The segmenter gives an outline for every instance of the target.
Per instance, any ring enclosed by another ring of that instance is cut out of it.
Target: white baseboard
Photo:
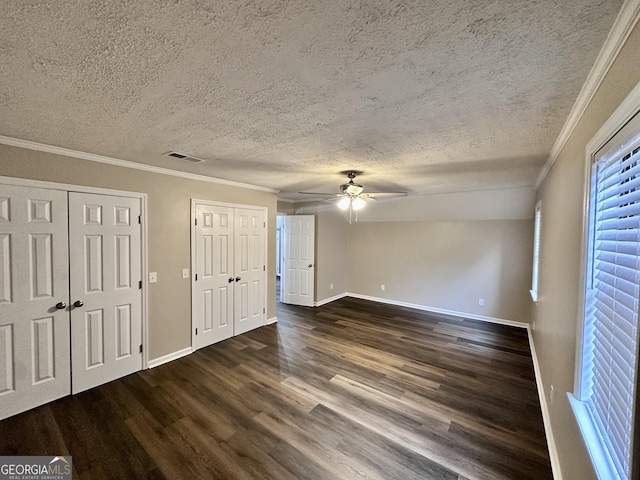
[[[541,409],[545,433],[554,480],[563,480],[562,474],[560,466],[558,453],[553,434],[551,424],[551,419],[544,391],[538,359],[533,340],[532,331],[530,327],[527,328],[529,343],[534,369],[534,371]]]
[[[183,349],[163,356],[149,361],[148,364],[148,368],[153,368],[191,354],[193,350],[192,350],[191,346]]]
[[[378,297],[371,296],[348,292],[345,296],[378,302],[398,306],[407,307],[430,312],[477,320],[521,328],[528,328],[529,324],[522,322],[479,315],[433,307],[423,305],[404,302]]]
[[[317,302],[314,302],[314,306],[317,307],[321,306],[326,304],[340,299],[345,297],[349,295],[348,293],[344,292],[343,293],[321,300]]]
[[[180,358],[190,354],[194,351],[191,347],[188,347],[183,349],[163,356],[149,361],[148,364],[148,369],[153,368]],[[266,321],[266,326],[277,322],[277,317],[272,317]]]

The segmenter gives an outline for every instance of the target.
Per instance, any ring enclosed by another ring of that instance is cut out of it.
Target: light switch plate
[[[157,272],[150,272],[149,275],[149,283],[156,283],[157,281]]]

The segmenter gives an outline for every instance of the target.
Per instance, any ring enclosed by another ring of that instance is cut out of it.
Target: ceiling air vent
[[[191,156],[177,152],[173,151],[169,151],[165,155],[179,159],[194,163],[201,163],[205,161],[202,159]]]

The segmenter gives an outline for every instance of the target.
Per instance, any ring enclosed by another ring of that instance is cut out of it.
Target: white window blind
[[[609,469],[620,479],[630,478],[635,399],[640,281],[640,141],[637,139],[624,145],[615,142],[600,155],[592,169],[590,235],[587,261],[588,273],[583,334],[581,400],[585,404],[598,439],[587,439],[587,441],[599,441],[611,464]]]

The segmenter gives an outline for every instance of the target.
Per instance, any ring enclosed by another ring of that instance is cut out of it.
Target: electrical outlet
[[[383,284],[380,285],[380,290],[383,291],[385,290],[385,285]]]
[[[330,290],[333,290],[334,286],[334,285],[332,282],[330,285]]]
[[[189,269],[182,269],[182,278],[184,279],[188,279],[189,277]]]
[[[155,272],[150,272],[149,275],[149,283],[156,283],[157,281],[157,273]]]
[[[484,300],[483,298],[479,298],[478,301],[478,305],[480,306],[484,306]]]

